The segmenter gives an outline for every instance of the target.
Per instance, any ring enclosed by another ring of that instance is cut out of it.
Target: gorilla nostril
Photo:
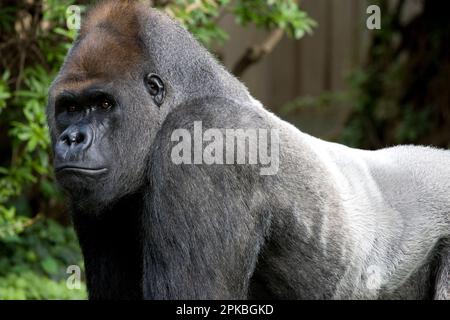
[[[60,138],[60,141],[69,146],[74,145],[80,144],[86,141],[87,139],[86,134],[82,132],[78,131],[75,131],[67,134],[63,134]]]
[[[73,145],[79,144],[83,142],[84,142],[85,138],[85,134],[79,131],[74,131],[69,134],[67,139],[69,145],[75,144]]]
[[[74,140],[73,142],[76,143],[82,143],[85,139],[85,135],[83,133],[79,132],[75,135]]]
[[[64,135],[62,135],[59,140],[63,143],[67,144],[68,145],[72,144],[71,143],[71,140],[69,136],[66,134]]]

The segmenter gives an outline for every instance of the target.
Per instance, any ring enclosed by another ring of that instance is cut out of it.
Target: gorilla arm
[[[149,181],[151,192],[146,192],[143,227],[143,249],[144,265],[143,290],[145,299],[240,299],[247,298],[249,283],[260,251],[262,246],[269,221],[268,213],[264,209],[262,191],[258,182],[252,178],[258,171],[250,166],[216,165],[175,165],[171,160],[170,138],[173,128],[191,128],[192,122],[188,120],[199,116],[198,106],[191,110],[184,105],[181,112],[174,111],[166,120],[156,139],[150,160]],[[204,124],[208,122],[207,115],[203,114],[201,118]],[[222,104],[223,108],[230,107]]]

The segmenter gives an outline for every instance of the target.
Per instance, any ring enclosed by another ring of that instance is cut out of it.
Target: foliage
[[[74,232],[71,228],[65,228],[52,220],[41,218],[37,218],[32,225],[25,229],[23,233],[5,237],[0,244],[0,299],[86,299],[86,292],[84,284],[80,290],[69,290],[66,285],[66,268],[70,265],[77,265],[82,266],[82,258],[76,240]]]
[[[311,33],[313,27],[317,24],[305,12],[300,10],[295,0],[240,0],[237,4],[234,10],[238,23],[245,25],[249,23],[253,23],[257,26],[269,29],[274,28],[279,28],[285,31],[292,37],[299,40],[306,33]]]
[[[342,136],[342,141],[350,145],[368,148],[379,148],[387,145],[404,144],[430,144],[442,147],[449,147],[450,125],[448,78],[448,71],[450,67],[447,44],[450,40],[449,22],[440,12],[440,8],[435,1],[422,0],[423,10],[408,22],[402,23],[401,18],[405,9],[405,1],[399,1],[396,7],[390,8],[385,0],[378,1],[383,13],[382,28],[374,32],[368,53],[366,66],[354,72],[349,81],[354,108]]]
[[[343,102],[347,102],[350,98],[348,92],[325,92],[321,94],[316,96],[302,96],[295,99],[283,105],[280,109],[280,114],[283,116],[288,117],[295,113],[299,111],[303,111],[309,109],[325,109],[337,104],[341,104]]]
[[[449,110],[450,92],[448,88],[448,76],[450,68],[450,61],[448,57],[448,44],[450,40],[450,29],[448,19],[439,13],[441,7],[434,1],[422,0],[423,10],[406,22],[401,21],[405,8],[405,1],[398,1],[396,6],[389,6],[387,0],[376,1],[383,13],[381,29],[371,31],[371,39],[367,53],[365,64],[351,73],[347,80],[349,88],[344,92],[328,92],[315,97],[303,97],[285,105],[280,111],[291,114],[309,107],[351,106],[352,108],[342,131],[337,139],[346,145],[370,149],[376,149],[399,144],[422,144],[450,148],[450,114]]]
[[[31,216],[39,213],[32,210],[27,203],[22,203],[22,207],[26,207],[27,214],[17,215],[17,205],[14,201],[32,188],[36,188],[38,193],[45,201],[58,196],[56,189],[53,184],[53,179],[49,164],[49,136],[46,124],[45,109],[48,87],[59,66],[63,60],[69,44],[76,33],[66,33],[62,35],[58,28],[52,29],[39,28],[33,31],[29,30],[23,30],[24,34],[34,38],[28,41],[38,44],[40,55],[44,57],[46,70],[43,65],[30,63],[27,67],[25,57],[19,67],[19,71],[15,70],[15,83],[9,81],[16,86],[8,85],[11,71],[5,70],[0,85],[0,106],[3,110],[0,122],[1,126],[9,127],[7,131],[10,149],[6,154],[10,154],[10,159],[7,163],[2,157],[0,164],[6,162],[6,165],[0,166],[0,239],[22,231]],[[51,24],[55,23],[54,16],[54,12],[64,12],[66,7],[71,1],[64,3],[51,2],[47,2],[48,8],[47,13],[43,15],[41,25],[45,26],[44,22]],[[13,11],[13,7],[0,8],[0,16],[7,14],[3,10],[9,12]],[[14,28],[6,26],[6,31]],[[3,129],[0,134],[6,135]],[[30,60],[34,58],[30,53]],[[15,67],[13,59],[11,65]],[[23,57],[28,53],[22,53]],[[32,35],[27,34],[34,31]]]
[[[35,298],[84,298],[84,292],[68,292],[64,285],[64,267],[79,260],[79,249],[71,232],[51,220],[41,221],[35,217],[51,216],[63,222],[68,219],[62,213],[63,203],[55,185],[50,163],[49,150],[50,143],[45,117],[45,109],[48,87],[62,63],[66,53],[76,35],[76,30],[68,30],[66,26],[66,10],[76,0],[52,0],[20,1],[4,0],[0,9],[0,224],[0,298]],[[210,47],[214,44],[224,44],[229,35],[216,23],[226,13],[232,13],[238,22],[244,24],[253,23],[258,27],[267,29],[280,28],[293,37],[299,38],[313,26],[313,21],[296,5],[294,0],[260,0],[256,1],[242,0],[178,0],[166,1],[154,1],[160,8],[176,18],[193,33],[201,42]],[[80,0],[75,3],[80,6],[87,1]]]
[[[286,32],[289,36],[299,39],[306,33],[311,33],[313,28],[316,24],[304,11],[300,10],[295,0],[240,0],[236,1],[224,0],[174,0],[164,6],[163,10],[171,16],[177,19],[201,41],[204,45],[209,46],[214,42],[222,44],[227,40],[228,34],[218,25],[216,20],[228,12],[234,15],[236,22],[244,26],[251,23],[260,28],[267,29],[279,28]]]
[[[7,81],[9,77],[9,72],[7,71],[5,71],[1,77],[0,80],[0,115],[2,111],[6,106],[6,100],[10,98],[11,96],[7,83]]]

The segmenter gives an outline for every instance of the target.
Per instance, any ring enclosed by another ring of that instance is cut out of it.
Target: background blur
[[[357,147],[373,149],[398,144],[424,144],[450,148],[450,21],[443,2],[430,0],[302,0],[159,0],[152,3],[179,20],[235,74],[245,82],[253,95],[275,113],[307,132],[319,137]],[[88,1],[60,0],[0,0],[0,299],[82,299],[87,297],[81,275],[81,289],[70,289],[75,279],[71,265],[82,267],[82,259],[63,199],[54,184],[45,115],[47,90],[76,34],[76,30],[67,28],[77,22],[76,15],[79,9],[83,12]],[[366,23],[373,13],[365,10],[374,3],[381,9],[381,29],[369,30]]]

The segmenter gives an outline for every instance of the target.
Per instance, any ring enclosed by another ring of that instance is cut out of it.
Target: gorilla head
[[[60,185],[70,196],[74,205],[99,210],[128,194],[135,192],[142,185],[148,153],[155,135],[166,115],[176,106],[189,100],[205,96],[227,95],[231,98],[250,99],[245,87],[232,77],[180,26],[164,15],[142,3],[123,1],[106,1],[91,9],[84,22],[78,38],[75,42],[50,90],[47,112],[54,150],[54,163],[57,179]]]

